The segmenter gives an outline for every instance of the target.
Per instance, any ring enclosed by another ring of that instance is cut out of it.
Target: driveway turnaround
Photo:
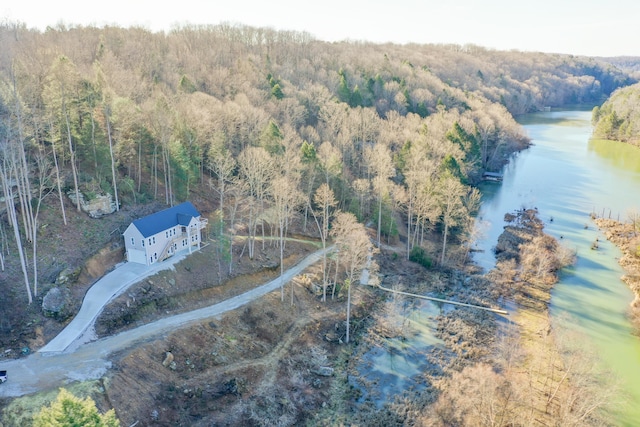
[[[287,271],[282,276],[249,291],[214,305],[196,310],[168,317],[119,334],[94,341],[77,343],[70,337],[74,336],[82,341],[82,334],[91,326],[106,303],[95,302],[100,308],[92,310],[93,315],[86,314],[84,326],[78,321],[79,326],[66,338],[55,345],[51,345],[57,338],[53,340],[39,352],[24,358],[0,363],[0,368],[9,372],[9,380],[0,386],[0,397],[16,397],[58,387],[73,381],[83,381],[101,378],[112,365],[108,358],[112,353],[130,348],[137,344],[156,338],[202,320],[215,317],[246,304],[278,288],[308,267],[320,260],[324,250],[318,250]],[[134,279],[132,270],[128,275],[118,276],[122,278],[121,292],[137,280],[150,274],[142,273]],[[118,292],[112,292],[104,297],[111,300]],[[64,350],[51,350],[55,348]]]

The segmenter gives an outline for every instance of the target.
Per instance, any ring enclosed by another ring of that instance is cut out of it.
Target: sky
[[[372,0],[323,0],[311,2],[300,0],[184,0],[168,2],[161,0],[111,0],[103,2],[72,0],[10,0],[0,5],[0,21],[21,22],[32,28],[42,29],[62,23],[69,25],[96,25],[141,26],[153,31],[168,31],[177,25],[230,23],[285,30],[306,31],[319,40],[336,41],[340,40],[404,43],[438,43],[473,44],[499,50],[535,51],[593,56],[640,56],[640,0]]]

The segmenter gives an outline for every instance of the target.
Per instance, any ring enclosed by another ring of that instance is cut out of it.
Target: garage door
[[[147,265],[145,252],[140,250],[129,249],[127,253],[127,258],[129,262],[134,262]]]

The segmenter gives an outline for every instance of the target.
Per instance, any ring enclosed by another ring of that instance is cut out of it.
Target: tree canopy
[[[62,387],[55,401],[49,406],[43,408],[34,418],[34,427],[120,427],[120,423],[116,417],[114,409],[104,414],[100,414],[97,409],[93,400],[89,397],[82,399],[75,396]]]

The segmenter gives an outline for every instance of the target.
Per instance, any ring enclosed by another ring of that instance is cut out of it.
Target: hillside
[[[630,86],[618,89],[611,96],[601,107],[594,108],[593,112],[594,136],[599,138],[626,142],[635,145],[640,145],[640,84],[635,84]]]
[[[616,57],[601,57],[596,59],[598,59],[611,64],[616,67],[622,70],[628,71],[632,73],[637,77],[640,73],[640,57],[636,56],[618,56]]]

